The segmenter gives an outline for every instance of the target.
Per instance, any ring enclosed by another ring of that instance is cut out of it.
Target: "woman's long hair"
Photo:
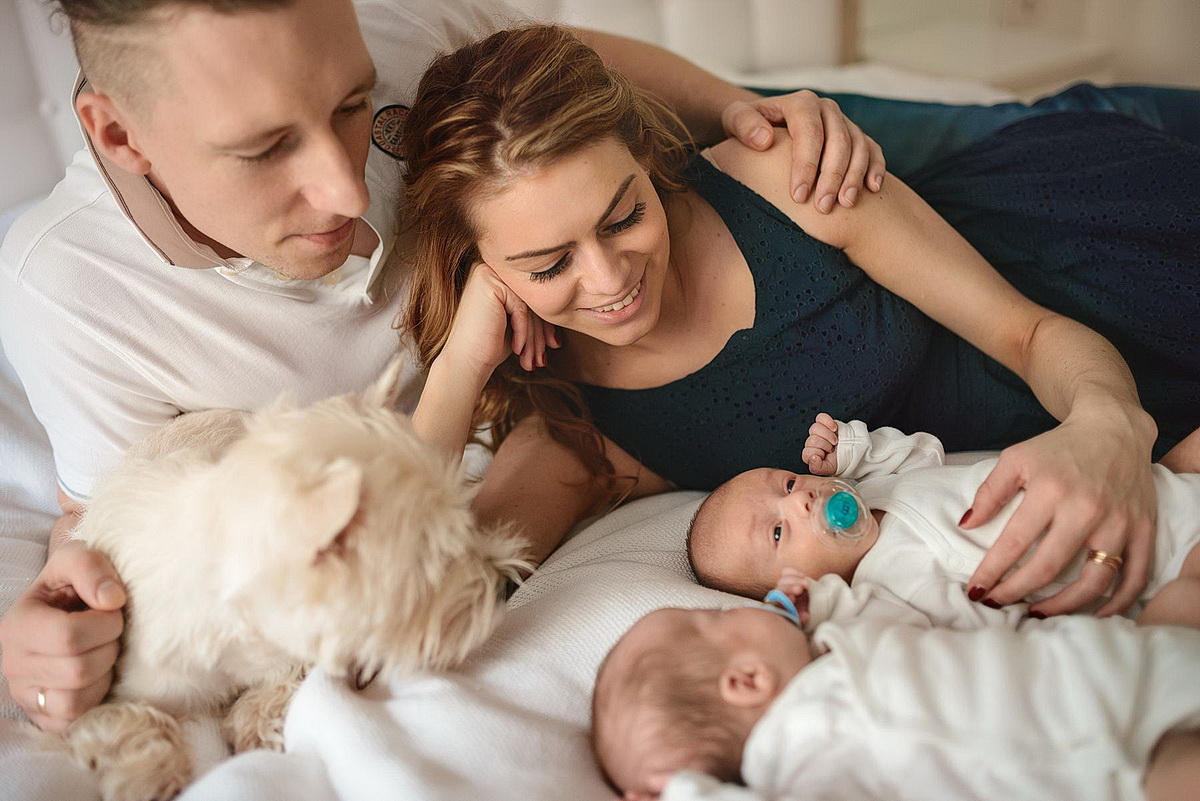
[[[561,26],[530,26],[499,32],[434,61],[421,80],[415,102],[405,121],[401,145],[408,167],[404,215],[415,236],[408,311],[403,324],[412,336],[423,364],[430,365],[446,343],[469,271],[479,259],[476,230],[470,217],[473,201],[504,188],[508,182],[607,138],[621,142],[646,167],[659,194],[683,189],[682,174],[687,159],[682,123],[664,104],[639,92],[620,74],[605,66],[598,55]],[[477,405],[474,418],[475,430],[490,427],[495,448],[522,418],[539,414],[554,439],[573,450],[609,494],[614,491],[616,476],[578,388],[544,368],[527,374],[512,355],[493,373]]]

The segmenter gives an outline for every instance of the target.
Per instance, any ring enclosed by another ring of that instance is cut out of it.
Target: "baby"
[[[966,583],[1019,504],[1021,493],[986,524],[967,531],[958,524],[963,510],[969,508],[978,487],[996,464],[994,459],[967,466],[944,466],[941,443],[928,433],[906,436],[888,427],[869,432],[863,422],[840,423],[822,413],[811,428],[804,455],[815,476],[762,467],[739,475],[717,488],[698,510],[688,535],[688,554],[700,583],[748,597],[761,597],[789,567],[813,578],[835,573],[852,585],[874,583],[927,616],[934,625],[962,629],[998,624],[1017,625],[1026,615],[1027,603],[992,609],[968,599]],[[1200,474],[1175,474],[1156,464],[1154,470],[1158,502],[1156,554],[1138,622],[1200,626]],[[1107,571],[1115,576],[1122,560],[1099,551],[1082,554],[1058,579],[1029,601],[1055,594],[1085,570]],[[853,526],[844,529],[828,523],[818,504],[836,489]],[[856,488],[822,475],[860,479]]]
[[[1193,799],[1200,782],[1200,694],[1194,667],[1200,663],[1200,633],[1179,627],[1136,627],[1128,619],[1061,618],[1052,626],[1018,631],[995,627],[966,632],[919,628],[873,619],[820,623],[809,643],[793,610],[787,618],[762,605],[727,610],[661,609],[639,620],[611,651],[600,668],[593,703],[593,746],[603,771],[629,801],[659,797],[689,797],[687,784],[713,780],[676,771],[695,771],[725,782],[744,782],[761,799],[823,799],[980,798]],[[701,795],[711,799],[747,797],[736,788],[706,787]],[[780,585],[794,602],[803,599],[803,582],[791,577]]]

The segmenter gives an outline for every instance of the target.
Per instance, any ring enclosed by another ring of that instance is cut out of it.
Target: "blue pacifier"
[[[843,480],[831,479],[820,491],[815,501],[810,518],[815,531],[819,534],[824,534],[840,540],[856,541],[867,535],[870,529],[870,521],[869,512],[863,499],[852,485]]]
[[[793,602],[786,594],[778,589],[772,589],[764,598],[762,604],[765,609],[784,617],[798,627],[802,627],[800,614]]]

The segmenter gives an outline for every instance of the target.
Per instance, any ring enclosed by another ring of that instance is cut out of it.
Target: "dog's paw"
[[[98,773],[103,801],[167,801],[177,796],[192,778],[192,766],[180,725],[173,717],[147,704],[139,703],[102,704],[73,723],[65,739],[76,762]]]
[[[248,689],[236,699],[223,721],[223,729],[226,739],[236,753],[257,749],[284,751],[283,724],[292,696],[307,672],[307,667],[295,666],[277,681]]]

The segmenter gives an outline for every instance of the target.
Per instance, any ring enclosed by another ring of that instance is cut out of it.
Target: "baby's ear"
[[[340,552],[345,544],[345,535],[360,505],[363,480],[362,467],[347,459],[336,459],[325,466],[314,485],[309,488],[298,501],[296,506],[297,518],[305,529],[306,539],[314,553],[314,561],[318,561],[327,554]]]
[[[742,654],[733,658],[719,677],[719,688],[721,696],[727,703],[739,707],[754,707],[767,704],[773,699],[777,685],[777,680],[774,672],[761,657],[751,654]]]
[[[390,408],[394,405],[399,393],[399,379],[401,375],[403,366],[403,359],[397,355],[388,365],[368,390],[363,395],[364,403],[368,406]]]

